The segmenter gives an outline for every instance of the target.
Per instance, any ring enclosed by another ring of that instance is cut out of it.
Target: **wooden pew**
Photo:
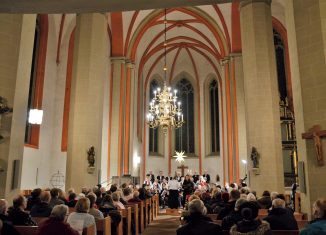
[[[139,233],[139,213],[138,204],[128,204],[127,206],[131,208],[132,217],[135,233],[135,235],[138,235]]]
[[[15,226],[15,229],[22,235],[36,235],[37,233],[38,226]]]
[[[34,221],[38,224],[39,224],[44,221],[48,219],[48,217],[32,217],[33,221]]]
[[[154,206],[156,206],[155,217],[157,217],[159,212],[159,196],[160,195],[156,194],[156,199],[155,197],[156,201],[156,205]]]
[[[128,208],[120,210],[121,212],[122,217],[122,221],[125,220],[126,222],[126,234],[123,235],[132,235],[131,232],[131,207],[128,207]]]
[[[145,217],[144,214],[144,203],[143,201],[139,203],[138,202],[139,210],[139,232],[142,233],[143,233],[144,229],[145,218],[143,217]]]
[[[299,230],[303,229],[308,223],[310,221],[306,220],[297,220],[297,222]]]
[[[109,217],[105,217],[104,219],[98,220],[96,221],[97,235],[111,235],[111,218]]]
[[[124,223],[123,218],[123,212],[120,210],[119,212],[121,216],[121,220],[118,226],[117,231],[117,235],[123,235],[123,227]]]
[[[92,235],[96,234],[95,227],[95,225],[92,225],[88,226],[89,227],[83,229],[82,235]]]
[[[151,220],[151,215],[150,200],[152,199],[146,199],[145,203],[146,213],[146,223],[149,224],[150,224]]]
[[[150,221],[151,223],[154,219],[154,203],[155,205],[154,198],[156,196],[152,196],[154,197],[150,198]]]

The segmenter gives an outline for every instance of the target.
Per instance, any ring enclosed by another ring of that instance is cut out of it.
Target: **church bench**
[[[141,234],[144,230],[144,225],[145,221],[144,216],[144,203],[142,200],[139,204],[138,202],[139,216],[139,231]]]
[[[106,218],[102,219],[96,221],[97,235],[111,235],[111,221],[110,217],[104,217]]]
[[[125,209],[120,210],[122,218],[123,223],[124,221],[125,226],[123,228],[123,235],[131,235],[131,207],[128,207]]]
[[[127,206],[131,208],[132,219],[133,223],[132,224],[134,227],[135,235],[138,235],[139,233],[139,213],[138,204],[134,203],[136,204],[127,204]]]
[[[21,235],[36,235],[37,233],[38,226],[15,226],[15,228],[19,233]]]
[[[155,202],[154,197],[156,196],[154,196],[150,198],[150,221],[151,223],[154,219],[154,214]]]
[[[151,199],[146,199],[145,201],[146,217],[146,223],[149,224],[150,224],[151,220],[151,210],[150,206],[151,208],[151,202],[150,204]]]
[[[303,229],[308,223],[310,221],[306,220],[297,220],[297,222],[299,230]]]
[[[95,225],[91,225],[83,229],[82,235],[93,235],[97,232],[95,230]]]
[[[39,224],[48,219],[48,217],[32,217],[32,220],[36,222],[38,224]]]

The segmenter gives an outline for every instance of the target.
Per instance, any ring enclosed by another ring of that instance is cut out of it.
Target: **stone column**
[[[245,0],[240,3],[241,34],[242,40],[243,66],[244,74],[244,85],[247,129],[248,151],[249,155],[252,147],[256,147],[260,155],[258,171],[251,168],[254,166],[249,158],[250,180],[250,187],[258,192],[258,196],[265,189],[282,192],[284,191],[284,183],[280,125],[279,102],[276,67],[273,39],[271,9],[271,0]]]
[[[73,187],[77,190],[84,186],[91,187],[98,183],[98,177],[101,167],[102,130],[103,122],[103,99],[105,79],[107,79],[108,63],[108,45],[107,24],[106,15],[96,13],[94,14],[83,14],[77,15],[76,24],[73,72],[71,88],[71,97],[68,138],[66,184],[67,188]],[[89,168],[87,156],[87,151],[91,146],[95,146],[95,168]]]
[[[19,192],[20,188],[20,183],[24,146],[24,138],[27,115],[27,110],[29,87],[33,49],[36,15],[0,14],[0,95],[4,97],[8,100],[8,105],[14,109],[13,114],[3,116],[0,120],[0,129],[1,133],[5,138],[0,144],[0,171],[0,198],[5,198],[9,200]],[[19,160],[18,168],[14,177],[13,166],[14,160]],[[17,181],[17,187],[12,188],[12,183],[13,176]]]
[[[121,57],[115,57],[111,59],[111,80],[110,103],[110,107],[109,114],[110,118],[109,129],[109,160],[110,164],[109,177],[116,176],[121,176],[123,173],[123,163],[124,143],[125,110],[126,94],[126,78],[125,80],[126,69],[125,58]]]
[[[242,54],[240,53],[235,53],[230,55],[231,59],[231,75],[232,93],[233,93],[232,97],[234,98],[233,103],[233,110],[235,131],[234,136],[235,145],[236,145],[234,150],[236,156],[237,154],[236,161],[236,168],[237,178],[244,178],[246,173],[246,165],[242,163],[242,160],[247,160],[248,153],[247,148],[246,122],[245,106],[244,81],[243,69]]]
[[[307,132],[314,125],[320,125],[323,131],[326,129],[326,51],[326,2],[322,0],[292,0],[286,2],[286,21],[291,68],[293,97],[296,122],[296,132],[298,148],[298,160],[304,162],[305,168],[306,192],[301,187],[301,201],[302,211],[311,214],[311,206],[314,201],[320,197],[324,197],[326,193],[325,176],[326,178],[326,166],[317,166],[317,161],[315,148],[313,140],[303,140],[301,137],[302,133]],[[326,141],[324,137],[322,141],[322,146],[324,150],[324,159],[325,157]],[[303,181],[298,183],[303,185]]]

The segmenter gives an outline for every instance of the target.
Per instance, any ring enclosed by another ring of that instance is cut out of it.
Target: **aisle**
[[[175,235],[176,233],[176,229],[178,228],[179,224],[179,218],[180,217],[161,214],[147,227],[142,235]]]

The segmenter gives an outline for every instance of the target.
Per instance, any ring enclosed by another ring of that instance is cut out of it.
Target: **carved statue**
[[[1,116],[12,112],[13,110],[13,109],[8,107],[7,104],[7,100],[3,97],[0,96],[0,128],[1,126]],[[4,141],[4,138],[0,133],[0,141],[1,143],[3,139]]]
[[[253,168],[259,168],[259,162],[260,156],[256,148],[254,147],[252,147],[251,155],[251,159],[253,162]]]
[[[89,166],[90,167],[94,167],[95,165],[95,150],[94,146],[91,146],[88,150],[87,152],[88,156],[87,158]]]

